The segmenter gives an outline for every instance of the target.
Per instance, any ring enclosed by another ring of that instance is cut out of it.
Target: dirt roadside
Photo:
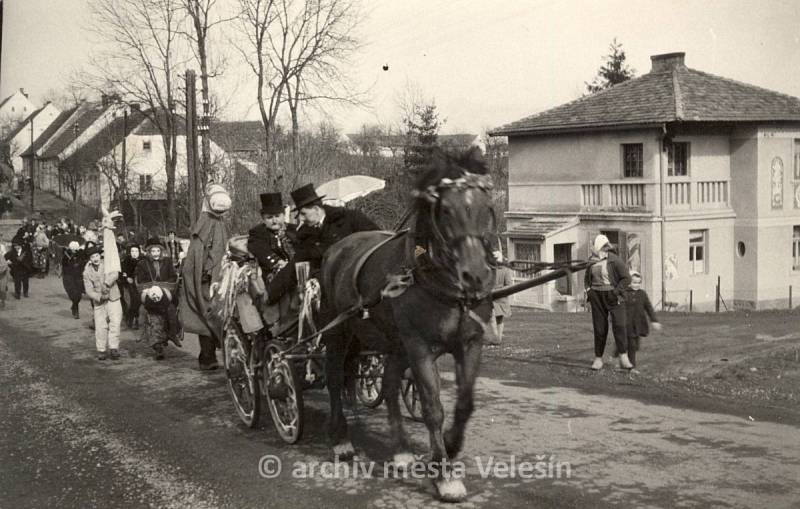
[[[652,395],[659,392],[672,394],[676,398],[711,398],[743,408],[761,408],[761,414],[782,420],[800,421],[800,310],[716,313],[661,313],[659,317],[664,327],[662,331],[644,338],[638,358],[639,374],[630,376],[618,370],[616,360],[611,358],[613,339],[609,337],[604,358],[606,364],[602,372],[595,373],[588,369],[593,357],[593,334],[589,313],[547,313],[515,308],[514,315],[507,321],[503,345],[486,349],[484,366],[503,360],[510,365],[528,363],[548,366],[551,375],[563,384],[606,392],[611,388],[623,384],[630,390]]]

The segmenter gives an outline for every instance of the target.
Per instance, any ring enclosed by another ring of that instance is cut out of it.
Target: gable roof
[[[93,164],[97,162],[105,156],[137,127],[139,126],[144,118],[142,112],[134,111],[128,115],[126,127],[126,120],[121,116],[116,117],[106,126],[102,128],[89,140],[68,156],[62,163],[64,165],[88,163]]]
[[[39,108],[41,109],[36,110],[15,125],[14,128],[9,131],[2,141],[4,144],[8,143],[22,131],[30,120],[36,116],[44,108]]]
[[[73,122],[77,122],[79,129],[79,135],[97,121],[109,107],[99,103],[84,103],[76,110],[76,116],[70,118]],[[44,153],[40,154],[39,158],[49,158],[58,157],[68,145],[74,141],[76,136],[71,128],[67,128],[57,135],[48,146]]]
[[[77,109],[77,107],[62,111],[41,135],[35,139],[33,145],[21,154],[22,157],[30,157],[33,153],[35,151],[39,150],[72,115]]]
[[[210,124],[209,137],[227,153],[246,152],[257,152],[263,148],[265,133],[263,123],[259,120],[254,121],[217,121]]]
[[[684,64],[683,52],[652,56],[653,68],[649,73],[614,86],[610,88],[505,125],[491,131],[491,135],[511,135],[545,133],[565,130],[652,125],[673,122],[800,121],[800,99],[795,97],[688,68]]]
[[[143,116],[143,121],[133,130],[133,134],[145,136],[160,136],[161,134],[157,126],[150,118]],[[186,130],[186,125],[185,116],[176,113],[176,120],[175,131],[177,136],[185,136]],[[156,118],[161,125],[166,125],[166,114],[164,110],[159,110]],[[148,112],[153,110],[147,110]]]

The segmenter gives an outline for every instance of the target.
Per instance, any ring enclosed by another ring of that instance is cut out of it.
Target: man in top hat
[[[171,260],[163,258],[164,246],[159,238],[151,238],[146,244],[145,250],[148,255],[136,265],[135,284],[138,290],[141,291],[140,298],[148,312],[164,313],[167,324],[168,340],[172,341],[178,346],[182,346],[177,336],[180,326],[178,322],[174,301],[170,288],[174,288],[177,281],[177,275]],[[160,286],[164,291],[163,296],[159,295],[157,300],[148,297],[147,290],[153,286]],[[163,359],[163,349],[166,343],[156,342],[153,346],[158,360]]]
[[[259,196],[262,204],[261,213],[262,222],[249,230],[248,249],[256,258],[261,268],[265,282],[271,280],[274,275],[289,262],[294,252],[292,243],[295,232],[295,225],[286,225],[281,193],[264,193]]]
[[[291,191],[291,195],[300,223],[296,231],[295,255],[294,262],[309,262],[312,273],[318,271],[324,254],[330,246],[351,234],[361,231],[379,230],[378,226],[367,216],[356,210],[324,205],[322,201],[324,197],[317,194],[312,183]],[[280,271],[269,284],[267,290],[269,304],[274,304],[293,285],[297,282],[293,263],[292,262]]]

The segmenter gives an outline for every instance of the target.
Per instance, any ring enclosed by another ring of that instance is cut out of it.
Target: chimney
[[[676,52],[672,53],[668,53],[650,56],[652,65],[651,70],[652,73],[663,72],[668,72],[680,67],[685,67],[684,61],[685,53],[683,52]]]
[[[28,94],[25,92],[24,88],[20,88],[19,90],[22,95],[27,98],[28,98]]]

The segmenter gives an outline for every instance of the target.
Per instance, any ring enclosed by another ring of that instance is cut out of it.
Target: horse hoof
[[[393,462],[395,466],[399,469],[407,469],[412,466],[415,460],[413,454],[406,452],[401,452],[403,453],[398,453],[393,456]]]
[[[438,495],[438,497],[441,501],[451,503],[457,503],[463,501],[467,495],[466,489],[463,483],[460,479],[440,479],[433,482]]]
[[[355,450],[351,442],[347,442],[342,444],[338,444],[333,447],[334,455],[335,459],[342,461],[348,461],[352,459],[355,455]]]

